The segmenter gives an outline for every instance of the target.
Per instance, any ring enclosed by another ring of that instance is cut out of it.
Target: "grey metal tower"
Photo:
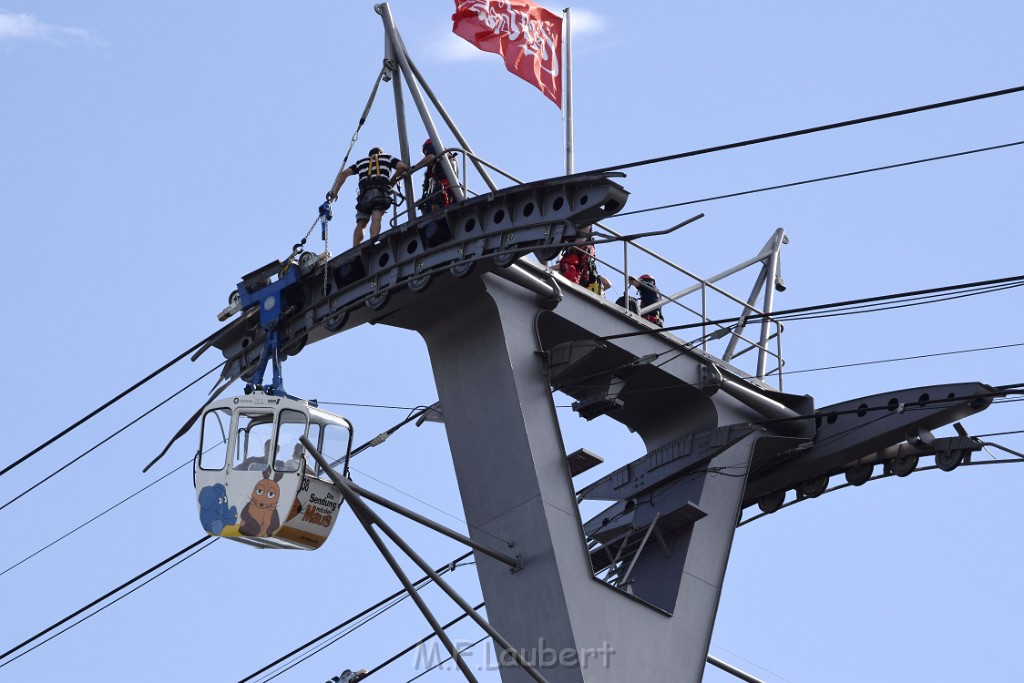
[[[426,339],[470,535],[477,544],[505,553],[496,538],[511,540],[522,567],[514,569],[478,550],[477,565],[491,625],[551,683],[701,680],[736,523],[745,507],[756,504],[766,511],[777,509],[790,489],[805,497],[819,495],[832,475],[845,474],[851,483],[864,483],[877,462],[899,475],[913,470],[922,454],[953,468],[981,446],[968,436],[937,439],[929,431],[984,409],[999,392],[981,383],[907,389],[817,408],[811,397],[783,393],[765,382],[768,362],[782,363],[771,347],[779,333],[771,318],[773,292],[780,287],[779,252],[786,238],[780,229],[748,266],[761,267],[750,298],[736,300],[742,314],[733,324],[716,326],[699,310],[695,320],[703,339],[727,339],[726,351],[716,358],[703,343],[688,342],[555,275],[544,265],[581,231],[622,209],[628,193],[611,174],[581,174],[498,189],[415,69],[384,4],[387,68],[395,84],[399,119],[404,122],[402,83],[406,83],[435,145],[445,147],[428,111],[427,98],[441,112],[466,157],[475,163],[490,192],[476,198],[464,192],[452,167],[447,170],[463,201],[437,214],[400,216],[377,244],[365,244],[332,258],[307,259],[299,281],[283,289],[291,306],[275,329],[284,355],[297,354],[303,346],[367,321],[414,330]],[[641,436],[648,453],[575,493],[572,476],[594,462],[584,453],[567,456],[555,412],[553,390],[571,396],[582,420],[605,414]],[[243,314],[214,342],[228,358],[224,378],[252,376],[265,332],[253,324],[257,309],[233,306]],[[606,511],[589,521],[580,517],[579,500],[607,500]],[[537,679],[510,659],[500,675],[505,683]],[[758,358],[750,375],[732,364],[742,343]],[[665,303],[714,288],[714,277],[672,295]],[[258,292],[272,269],[261,269],[239,286]],[[751,340],[744,336],[748,325],[758,330]]]

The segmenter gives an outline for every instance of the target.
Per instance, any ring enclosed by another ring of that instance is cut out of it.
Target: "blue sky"
[[[6,465],[212,332],[239,276],[287,253],[307,230],[341,162],[380,66],[384,36],[371,2],[24,2],[0,0],[0,222],[9,291],[4,340]],[[597,168],[1023,85],[1020,2],[869,1],[841,7],[804,1],[712,3],[653,0],[641,5],[596,1],[573,4],[576,170]],[[1024,469],[1002,464],[892,478],[804,503],[738,529],[710,652],[768,681],[1013,681],[1018,663],[1020,531],[1015,503]],[[625,233],[661,229],[702,211],[705,219],[645,246],[706,277],[755,254],[778,226],[787,230],[780,309],[1021,274],[1021,146],[897,170],[615,219],[608,226]],[[350,516],[316,553],[271,553],[221,541],[100,614],[0,670],[0,678],[22,681],[237,680],[400,587]],[[173,475],[0,577],[0,645],[14,645],[200,537],[189,470],[196,434],[182,440],[149,475],[140,470],[205,398],[209,377],[5,509],[4,569],[179,466]],[[1019,95],[627,171],[628,211],[1023,140],[1024,95]],[[562,173],[562,119],[552,102],[450,33],[451,1],[392,2],[391,9],[413,58],[478,154],[527,181]],[[942,304],[787,325],[783,349],[789,370],[1024,343],[1019,292],[1011,290]],[[368,325],[307,348],[284,367],[289,391],[326,402],[396,407],[334,406],[355,423],[360,444],[437,398],[424,345],[413,333]],[[461,508],[442,426],[405,427],[356,461],[356,481],[438,520],[460,527]],[[819,405],[895,389],[961,381],[1024,383],[1020,346],[1005,349],[790,375],[785,390],[814,396]],[[0,506],[213,367],[219,360],[212,354],[181,364],[0,479]],[[408,600],[276,680],[321,681],[345,668],[371,668],[430,631]],[[584,423],[565,407],[559,411],[567,451],[588,446],[608,461],[596,477],[643,454],[641,440],[607,421]],[[393,95],[383,87],[353,153],[378,145],[397,151]],[[1020,404],[1002,403],[964,423],[973,435],[1021,430]],[[392,519],[435,567],[463,553],[455,543]],[[354,186],[347,184],[337,205],[329,247],[338,254],[349,242]],[[404,682],[419,672],[409,656],[374,679]],[[466,566],[451,579],[474,604],[480,596],[473,569]],[[425,591],[443,622],[457,612],[435,589]],[[636,260],[669,289],[675,276],[658,262]],[[474,642],[480,631],[461,623],[453,637]],[[1024,451],[1024,438],[1012,433],[993,440]],[[419,120],[409,119],[414,148],[425,135]],[[435,671],[419,680],[449,680],[453,675]],[[734,680],[710,669],[705,681]]]

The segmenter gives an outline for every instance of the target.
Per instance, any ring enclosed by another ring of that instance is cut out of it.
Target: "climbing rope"
[[[353,134],[348,148],[339,169],[339,173],[346,168],[348,159],[355,144],[358,139],[361,128],[365,124],[381,82],[387,77],[390,78],[389,74],[394,70],[394,64],[389,60],[385,59],[384,64],[374,84],[367,102],[357,126]]]
[[[300,241],[293,245],[292,251],[282,272],[286,272],[301,252],[318,223],[321,225],[321,238],[324,243],[324,252],[327,258],[324,259],[324,272],[323,293],[326,297],[328,289],[328,270],[326,264],[330,257],[328,242],[328,224],[333,216],[330,196],[319,206],[318,215]],[[385,60],[382,68],[375,81],[368,99],[345,154],[339,172],[345,168],[352,150],[358,139],[360,130],[366,121],[374,101],[381,82],[390,78],[389,74],[394,70],[394,64],[389,60]]]

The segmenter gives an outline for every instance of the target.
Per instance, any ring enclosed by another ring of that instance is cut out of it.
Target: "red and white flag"
[[[453,32],[482,50],[502,55],[508,70],[532,84],[561,108],[562,92],[561,48],[562,42],[562,18],[528,0],[455,0],[456,9],[453,15]]]

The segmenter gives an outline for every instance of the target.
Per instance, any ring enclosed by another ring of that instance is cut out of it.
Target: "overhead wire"
[[[798,503],[819,498],[823,495],[856,485],[844,482],[833,487],[826,488],[820,495],[812,497],[798,497],[782,505],[775,512],[792,506]],[[957,467],[970,467],[982,465],[1024,463],[1024,459],[1016,458],[1005,458],[967,462],[963,462]],[[774,513],[762,512],[740,521],[736,527],[740,527]],[[884,472],[870,477],[865,483],[898,475],[892,472]],[[936,465],[927,465],[915,468],[913,472],[921,472],[941,469]]]
[[[195,457],[190,457],[176,467],[150,483],[114,504],[85,522],[52,541],[1,572],[1,576],[72,535],[98,519],[104,516],[129,500],[144,492],[193,462]],[[224,446],[228,442],[224,441],[212,444],[207,450],[203,451],[204,455],[215,448]]]
[[[787,683],[793,683],[790,679],[784,677],[764,667],[759,664],[736,653],[716,643],[712,643],[713,646],[762,670],[778,679]]]
[[[287,653],[271,663],[241,679],[238,683],[247,683],[263,673],[271,669],[297,654],[315,645],[329,636],[371,613],[391,601],[407,593],[407,591],[403,588],[365,609]],[[467,552],[435,570],[436,574],[443,575],[451,570],[451,568],[472,555],[472,552]],[[433,580],[429,575],[425,575],[413,582],[415,588],[429,583]]]
[[[954,355],[999,350],[1024,346],[1024,342],[980,347],[885,359],[880,359],[793,370],[786,370],[786,375],[816,372],[872,365],[948,356]],[[559,391],[569,386],[580,388],[603,388],[603,384],[584,385],[582,381],[592,377],[596,377],[621,370],[635,364],[631,363],[621,365],[611,369],[572,381],[571,383],[554,387],[551,391]],[[652,365],[656,367],[661,367],[686,353],[693,344],[687,344],[685,348],[675,349],[654,354],[660,358],[660,362]],[[661,391],[665,391],[666,387],[656,387],[652,388],[634,390],[635,393]],[[746,375],[735,378],[747,380],[757,378],[751,375]],[[555,407],[570,408],[569,404]]]
[[[766,142],[770,140],[781,139],[788,137],[837,128],[844,126],[853,125],[870,121],[913,113],[930,109],[973,101],[980,99],[1018,92],[1024,89],[1024,88],[1015,88],[967,98],[962,98],[932,105],[927,105],[923,107],[916,107],[911,109],[870,117],[866,117],[836,124],[830,124],[826,126],[821,126],[809,129],[788,133],[745,141],[741,143],[733,143],[729,145],[720,146],[716,148],[709,148],[702,150],[696,150],[692,152],[685,153],[678,155],[673,155],[643,162],[637,162],[633,164],[623,165],[602,170],[615,170],[642,165],[649,163],[655,163],[672,159],[683,158],[689,156],[694,156],[698,154],[705,154],[714,151],[719,151],[753,144],[757,144],[761,142]],[[80,426],[101,412],[126,396],[147,382],[161,373],[174,364],[206,343],[214,335],[212,335],[196,345],[176,358],[166,364],[159,369],[120,394],[70,426],[17,460],[4,467],[0,472],[0,476],[6,473],[29,458],[42,450],[74,429]],[[13,650],[3,654],[0,658],[6,657],[14,651],[22,647],[26,644],[55,628],[63,623],[68,619],[72,618],[81,612],[79,612],[52,626],[48,629],[30,639]],[[166,560],[155,567],[161,566],[169,560],[194,547],[199,543],[210,540],[210,537],[205,537],[195,544]],[[922,163],[926,160],[920,160],[916,162],[910,162],[901,165],[909,165],[912,163]],[[140,419],[149,414],[148,412],[136,419]],[[135,581],[137,578],[123,585],[130,585],[130,583]],[[774,315],[778,316],[787,312],[781,312]],[[143,574],[147,574],[154,569],[152,568]],[[103,600],[111,594],[108,594],[100,599]],[[13,500],[5,504],[3,508],[10,504]],[[973,153],[971,152],[960,153],[962,154]],[[869,171],[862,171],[857,173],[868,172]],[[1,667],[7,664],[0,664]],[[793,313],[796,311],[791,311],[788,313]],[[988,151],[986,150],[977,150],[980,151]],[[951,156],[959,156],[957,155],[948,155]],[[133,422],[125,427],[130,426]],[[95,605],[93,602],[90,606]],[[120,432],[116,432],[113,436]],[[98,446],[105,442],[101,442]],[[120,590],[123,586],[116,590]],[[88,607],[82,609],[87,609]]]
[[[977,438],[986,438],[996,436],[1002,436],[1011,435],[1024,434],[1024,430],[1015,430],[1013,431],[1008,431],[992,433],[973,435]]]
[[[793,315],[784,315],[775,319],[781,322],[789,322],[819,319],[849,315],[896,310],[925,304],[952,301],[964,298],[1013,289],[1024,286],[1024,282],[979,287],[975,290],[958,294],[948,293],[910,299],[905,303],[881,305],[857,306],[844,309],[836,312]]]
[[[966,297],[992,293],[1016,288],[1024,285],[1024,277],[1018,276],[992,281],[978,282],[903,293],[865,299],[780,311],[769,315],[753,314],[747,317],[747,321],[766,318],[782,322],[802,321],[847,315],[887,311],[927,304],[944,302]],[[892,299],[907,299],[906,303],[889,303]],[[829,309],[840,309],[832,312],[825,312]],[[973,290],[960,293],[957,290]]]
[[[605,171],[617,170],[715,152],[849,126],[977,101],[1024,91],[1024,86],[1011,88],[865,117],[722,145],[599,169]],[[217,335],[218,331],[199,342],[123,392],[17,460],[0,470],[1,476],[44,448],[98,414],[205,344]],[[800,184],[906,166],[1020,145],[1023,141],[1019,141],[891,165],[831,176],[825,178],[782,185],[671,205],[678,206],[688,203],[694,203]],[[381,77],[379,74],[367,105],[367,110],[371,104]],[[404,409],[398,406],[376,406],[364,404],[368,407],[384,407]],[[365,121],[365,111],[359,126]],[[340,403],[339,405],[361,405]]]
[[[309,652],[291,662],[282,665],[268,675],[258,680],[263,683],[273,680],[331,646],[369,622],[385,613],[411,596],[407,591],[392,600],[387,604],[379,608],[372,613],[361,618],[349,627],[322,644],[316,647]]]
[[[686,478],[682,478],[665,488],[652,492],[636,501],[634,507],[650,503],[683,483],[690,477],[705,473],[728,476],[745,477],[749,476],[745,466],[733,466],[715,467],[710,465],[686,473]],[[832,435],[825,439],[815,442],[816,445],[825,444],[832,440],[840,438],[888,417],[898,414],[899,410],[887,404],[883,406],[863,406],[853,410],[831,412],[827,414],[834,415],[856,413],[860,414],[884,409],[890,412]],[[985,464],[1024,463],[1024,454],[1001,447],[1000,448],[1018,456],[1018,459],[994,459],[987,461],[960,463],[965,466]],[[902,408],[903,412],[928,409],[927,403],[946,402],[972,397],[943,398],[917,402],[921,405],[907,405]],[[737,526],[741,526],[772,513],[763,512],[740,522]],[[1015,431],[973,436],[976,440],[986,436],[1024,433],[1024,429]],[[796,419],[822,418],[825,414],[819,411],[812,415],[806,415]],[[824,493],[830,492],[853,485],[848,483],[826,489]],[[780,509],[813,497],[800,497],[784,505]],[[629,511],[625,509],[606,521],[615,521]],[[895,473],[886,472],[881,475],[871,477],[868,481],[890,476]],[[937,465],[916,468],[915,471],[924,471],[938,468]],[[800,450],[800,446],[780,453],[780,455]],[[750,424],[761,424],[780,420],[767,420]],[[995,394],[986,394],[972,398],[990,397]],[[728,473],[728,469],[738,469],[736,474]],[[577,499],[583,492],[577,491]],[[981,444],[993,446],[997,444]]]
[[[734,149],[821,132],[933,110],[954,106],[1017,93],[1024,91],[1024,85],[1010,88],[924,105],[802,129],[694,150],[596,169],[593,173],[617,171]]]
[[[149,578],[145,581],[91,613],[31,647],[12,658],[7,662],[0,664],[0,668],[16,660],[75,627],[96,616],[100,613],[166,573],[210,546],[206,545],[194,549],[188,554]]]
[[[470,524],[465,520],[453,514],[435,506],[430,503],[419,498],[394,486],[372,476],[367,473],[351,468],[351,469],[359,474],[408,497],[436,511],[464,524],[469,528],[475,529],[490,536],[496,540],[500,541],[504,544],[509,544],[508,539],[503,539],[482,528]]]
[[[317,404],[323,406],[334,406],[357,407],[366,408],[389,409],[412,411],[417,410],[425,406],[410,407],[406,406],[398,406],[378,404],[372,404],[345,402],[339,402],[319,401],[318,399]]]
[[[945,286],[827,303],[782,310],[769,313],[751,313],[745,316],[737,316],[710,321],[705,321],[598,337],[596,339],[602,341],[681,330],[700,328],[710,325],[723,325],[744,321],[748,323],[766,318],[777,320],[795,320],[794,316],[849,307],[859,307],[855,312],[873,312],[858,310],[866,304],[881,304],[899,299],[955,292],[975,288],[983,289],[978,294],[990,293],[989,288],[998,287],[995,291],[1002,291],[1002,285],[1013,286],[1024,286],[1024,275],[1007,277]],[[930,300],[918,302],[917,306],[938,301]]]
[[[863,118],[826,126],[821,126],[809,129],[751,140],[740,143],[735,143],[714,148],[708,148],[704,150],[697,150],[679,155],[674,155],[644,162],[638,162],[633,164],[623,165],[603,170],[609,170],[633,167],[647,163],[654,163],[687,156],[694,156],[698,154],[705,154],[712,151],[716,151],[765,142],[772,140],[815,132],[876,120],[922,111],[929,109],[934,109],[939,107],[950,106],[954,104],[960,104],[985,98],[1008,94],[1024,90],[1024,87],[994,92],[967,98],[962,98],[942,103],[893,112],[886,114]],[[149,375],[98,408],[30,451],[18,459],[4,467],[0,472],[0,476],[8,472],[31,457],[105,410],[131,393],[194,351],[202,346],[215,335],[211,335],[205,339]],[[118,591],[136,581],[141,577],[151,572],[187,552],[195,549],[201,544],[211,540],[211,537],[204,537],[195,543],[147,570],[138,576],[85,607],[75,613],[51,626],[9,651],[0,655],[0,660],[8,656],[14,652],[56,628],[79,614],[84,610],[88,609],[103,600],[109,597]],[[177,565],[177,563],[159,573],[158,576],[162,574]],[[0,665],[1,668],[14,659]],[[196,553],[191,554],[181,560],[187,559]],[[13,500],[5,504],[3,508],[10,504]],[[148,415],[148,412],[139,418]],[[78,458],[84,457],[88,452]],[[115,602],[123,598],[118,598]],[[130,592],[138,589],[137,587]],[[125,427],[130,426],[133,422]],[[97,447],[103,443],[102,441]]]
[[[148,575],[195,549],[205,543],[216,539],[210,536],[205,536],[185,547],[113,589],[79,609],[51,625],[3,653],[0,653],[0,661],[54,630]],[[0,668],[4,667],[23,655],[19,654],[18,656],[1,663]],[[181,563],[175,563],[174,567]],[[48,637],[47,642],[52,639]]]
[[[930,409],[931,404],[956,402],[971,399],[997,398],[1004,395],[1001,389],[997,391],[958,397],[948,397],[920,400],[900,406],[894,406],[890,403],[873,406],[864,405],[854,409],[839,411],[826,411],[818,410],[813,413],[784,418],[773,418],[748,422],[752,425],[768,425],[774,423],[813,419],[817,420],[827,416],[853,414],[864,415],[868,413],[885,410],[887,412],[866,422],[855,425],[815,442],[816,445],[826,444],[889,417],[905,412],[911,412]],[[711,472],[728,476],[747,476],[744,466],[735,466],[717,467],[707,466],[686,472],[687,476]],[[639,500],[638,503],[647,503],[666,493],[684,481],[680,480],[661,490],[655,491]],[[781,455],[800,450],[802,446],[798,446],[778,454]],[[743,474],[731,475],[726,471],[730,469],[742,470]],[[584,491],[576,491],[578,498]],[[612,521],[623,514],[619,513]]]
[[[145,377],[103,404],[85,416],[0,470],[0,477],[58,440],[130,394],[195,351],[204,346],[218,335],[221,331],[217,331],[208,336]]]
[[[50,630],[57,627],[58,626],[62,623],[66,622],[68,619],[72,618],[76,615],[80,613],[81,613],[82,610],[79,610],[79,612],[77,612],[64,620],[63,620],[52,626],[50,628],[39,634],[38,634],[28,641],[26,641],[26,643],[23,643],[17,647],[22,647],[27,643],[37,638],[41,635],[44,634]],[[120,587],[114,591],[113,591],[102,597],[96,601],[95,601],[85,608],[82,609],[88,609],[88,608],[96,604],[97,602],[102,600],[109,596],[114,592],[123,588],[124,587],[137,580],[140,577],[136,577],[136,579],[134,579],[124,584]],[[187,548],[182,551],[178,551],[180,552],[174,556],[163,561],[163,562],[155,566],[159,566],[167,562],[183,552],[188,550],[193,547],[194,547],[195,543],[194,545]],[[15,648],[15,650],[10,651],[1,656],[0,655],[0,659],[12,653],[12,652],[17,650],[18,648]],[[169,571],[170,568],[172,568],[178,564],[180,564],[180,561],[177,563],[176,563],[164,571]],[[179,470],[181,466],[180,466],[174,470],[166,475],[164,475],[164,477],[169,476],[169,474],[173,473],[173,471],[177,471],[178,468]],[[994,347],[997,348],[1003,348],[1007,346],[1016,346],[1014,345],[1005,345],[998,347]],[[126,597],[127,593],[125,596],[122,596],[113,602],[116,602],[124,597]],[[55,637],[61,633],[62,633],[65,631],[61,631],[60,633],[56,634],[53,636],[51,637]],[[152,567],[151,570],[146,570],[148,571],[143,573],[143,574],[150,573],[148,572],[152,571]],[[947,400],[949,399],[936,399],[936,401]],[[472,553],[467,553],[467,554],[463,556],[463,558],[467,557],[467,556]],[[409,419],[407,419],[406,421],[401,424],[404,424],[411,420]],[[134,592],[134,590],[137,590],[140,586],[129,592],[130,595],[130,592]],[[205,538],[200,540],[209,540],[209,537]],[[875,407],[879,409],[883,407],[881,406],[877,407]],[[37,644],[37,646],[36,646],[30,649],[36,649],[34,648],[39,646]],[[188,559],[187,557],[182,560],[181,561],[184,561],[184,559]],[[805,416],[808,417],[814,417],[812,416]],[[46,642],[50,639],[46,639],[48,640],[43,642]],[[1,668],[4,665],[0,665]],[[279,661],[275,663],[279,663],[280,659]],[[269,666],[273,666],[274,664],[273,664]],[[1015,385],[1010,385],[1013,386],[1017,386]],[[163,573],[165,572],[161,572],[161,574]],[[345,623],[349,623],[351,622],[347,622]],[[291,653],[289,654],[293,654],[295,653]],[[242,680],[246,680],[248,679],[244,679]],[[104,608],[101,609],[105,609],[105,606]],[[191,556],[192,555],[188,556],[191,557]],[[148,583],[148,582],[149,581],[145,582]],[[414,417],[416,416],[411,416]],[[886,416],[881,416],[884,417]],[[111,605],[106,605],[109,606]],[[82,622],[77,622],[80,623]],[[26,653],[21,653],[24,654]],[[21,656],[20,654],[19,657]]]
[[[222,362],[147,410],[100,441],[82,453],[26,489],[0,506],[0,512],[10,505],[94,451],[161,407],[224,365]]]
[[[786,375],[826,371],[872,365],[940,357],[951,355],[989,351],[1024,346],[1024,342],[1010,344],[917,355],[895,358],[873,360],[794,370],[787,370]],[[604,383],[588,384],[575,381],[552,388],[552,392],[561,391],[568,387],[601,389],[606,387]],[[687,351],[674,349],[670,351],[661,352],[657,355],[667,357],[652,367],[660,367],[683,354]],[[669,391],[672,387],[653,387],[642,389],[635,389],[630,392],[634,394]],[[997,398],[992,401],[1002,403],[1024,401],[1020,396],[1012,398]],[[604,373],[596,373],[591,377],[596,377],[602,374],[613,373],[623,367],[619,366],[608,370]],[[752,375],[744,375],[735,377],[741,380],[758,379]],[[567,409],[572,408],[572,404],[559,404],[556,408]]]
[[[900,405],[889,403],[884,405],[868,406],[862,406],[845,410],[828,410],[820,409],[810,414],[796,415],[789,417],[774,418],[752,421],[748,424],[761,425],[770,425],[802,420],[817,419],[827,416],[838,416],[852,414],[862,415],[871,412],[885,410],[893,414],[897,414],[901,412],[913,412],[933,409],[935,404],[962,402],[966,400],[975,401],[989,399],[995,400],[1005,396],[1007,392],[997,389],[993,391],[967,395],[921,399]]]
[[[626,216],[663,210],[727,199],[839,179],[847,178],[866,174],[966,156],[991,151],[1000,150],[1024,144],[1023,140],[1014,142],[980,148],[903,162],[825,176],[724,194],[651,207],[618,213],[604,220],[616,219]]]
[[[42,632],[38,634],[21,645],[17,646],[19,648],[32,640],[36,639],[41,636],[53,629],[59,627],[63,623],[77,615],[102,601],[118,591],[123,589],[132,583],[139,580],[148,573],[161,566],[173,560],[189,550],[196,545],[194,543],[193,545],[179,551],[178,551],[159,563],[149,570],[120,586],[116,589],[98,599],[75,613],[57,623],[52,625]],[[159,479],[158,479],[134,494],[133,494],[92,519],[84,523],[75,529],[49,544],[42,549],[38,550],[22,560],[2,572],[5,573],[10,570],[19,565],[28,559],[38,554],[44,550],[83,527],[90,523],[99,517],[113,509],[127,500],[144,491],[153,485],[157,483],[179,469],[192,460],[190,459],[185,463],[164,475]],[[410,422],[418,416],[417,414],[412,414],[407,418],[397,425],[388,431],[393,431]],[[372,440],[364,444],[357,450],[359,451],[363,450],[371,445]],[[2,655],[0,655],[0,659],[1,659],[11,653],[9,652]],[[468,555],[468,554],[464,556],[457,559],[452,563],[459,561]],[[428,406],[423,407],[423,411],[429,410],[431,408]],[[209,536],[202,540],[208,540],[215,537]],[[172,566],[176,567],[181,562],[177,562]],[[218,445],[222,445],[222,443],[217,443],[214,447]],[[47,642],[51,639],[49,638],[43,642]],[[189,559],[187,558],[192,556],[190,555],[183,559]],[[0,668],[2,668],[3,664],[0,664]],[[152,412],[152,408],[151,410],[148,412]],[[445,566],[450,566],[451,562],[450,564]],[[63,633],[64,631],[59,632]]]
[[[407,680],[405,683],[411,683],[448,662],[452,660],[451,654],[442,660],[441,660],[412,678]],[[475,647],[488,638],[488,636],[486,635],[462,649],[458,651],[460,655]]]
[[[884,359],[864,361],[811,368],[792,370],[786,370],[786,375],[798,374],[848,368],[907,361],[948,356],[997,350],[1024,346],[1024,342],[956,350]]]
[[[409,413],[406,418],[355,449],[352,452],[349,456],[349,460],[367,449],[381,444],[401,428],[424,415],[434,407],[421,405],[414,408],[407,409]],[[341,463],[341,460],[337,460],[333,463],[331,463],[332,467]]]
[[[424,644],[436,636],[436,634],[431,633],[392,656],[388,659],[369,670],[363,677],[364,679],[377,672],[385,668],[410,652],[414,649]],[[441,629],[446,630],[469,616],[469,612],[464,612],[459,616],[442,625]],[[474,611],[478,611],[485,606],[485,602],[481,602],[472,607]],[[485,636],[472,645],[459,651],[460,654],[489,636]],[[449,657],[435,665],[439,666],[452,658],[449,654]]]
[[[819,132],[931,110],[1017,93],[1024,91],[1024,86],[1010,88],[864,117],[721,145],[598,169],[594,172],[618,170],[732,149]],[[126,390],[20,458],[0,470],[1,476],[44,448],[87,421],[207,343],[221,331],[217,331],[199,342]],[[855,172],[855,174],[920,163],[1023,144],[1022,142],[1011,143],[884,167]],[[367,105],[367,110],[371,103],[381,76],[378,77]],[[366,119],[364,114],[359,125]],[[843,174],[839,177],[853,174]]]
[[[190,548],[194,547],[194,545],[179,551],[176,553],[164,560],[153,568],[149,570],[120,586],[109,593],[106,594],[100,598],[93,602],[88,605],[77,612],[73,613],[73,614],[57,623],[52,625],[47,629],[25,642],[18,646],[19,648],[22,647],[29,642],[38,638],[48,632],[58,627],[63,623],[73,618],[79,614],[83,611],[88,609],[96,604],[109,597],[113,594],[120,590],[122,590],[129,585],[134,582],[140,580],[144,576],[155,568],[167,563],[178,557],[189,550]],[[190,459],[184,463],[170,472],[169,472],[150,484],[124,499],[118,503],[112,506],[102,513],[101,513],[90,520],[84,523],[75,529],[69,532],[68,533],[33,553],[33,554],[25,558],[14,565],[3,571],[5,573],[16,566],[20,565],[20,564],[43,551],[44,550],[49,547],[83,527],[90,523],[107,512],[115,508],[119,505],[125,502],[131,498],[141,493],[157,483],[171,474],[177,471],[190,462],[192,461]],[[417,418],[420,414],[415,412],[407,418],[397,425],[390,430],[388,430],[392,432],[395,430]],[[468,553],[464,555],[451,562],[447,565],[445,565],[446,568],[451,566],[469,556],[472,553]],[[366,442],[368,443],[362,445],[357,451],[363,450],[371,445],[371,442]],[[42,642],[47,642],[51,639],[57,635],[59,635],[69,629],[65,629],[56,634],[50,638],[49,638]],[[189,557],[192,555],[188,555],[190,556],[184,558],[167,569],[173,568]],[[428,406],[423,406],[421,412],[428,410],[431,408]],[[280,663],[279,661],[269,665],[274,666]],[[213,537],[208,537],[202,540],[208,540]],[[0,657],[1,659],[8,654],[10,654],[10,652]],[[287,657],[295,653],[291,653],[285,657]],[[256,673],[262,673],[263,669],[261,671]],[[129,594],[135,590],[134,588]],[[113,601],[117,603],[117,600]],[[30,649],[36,649],[34,647]],[[374,479],[378,482],[379,480]],[[80,621],[76,623],[81,623]],[[417,409],[413,409],[414,411]],[[150,412],[153,410],[149,411]],[[141,584],[144,585],[146,584]]]
[[[194,460],[191,457],[178,466],[157,479],[111,506],[98,514],[57,538],[0,572],[0,577],[75,533],[79,531],[96,520],[112,511],[121,505],[142,493],[188,465]]]
[[[408,409],[411,413],[403,420],[352,451],[350,459],[360,454],[368,448],[379,445],[401,428],[432,410],[436,410],[433,405],[427,406],[422,405]],[[450,517],[476,530],[488,535],[504,544],[509,545],[509,540],[498,537],[488,530],[470,524],[466,521],[455,515],[433,505],[405,491],[372,476],[366,472],[350,467],[351,470],[410,498],[445,515]],[[331,466],[338,465],[343,459],[334,461]]]

